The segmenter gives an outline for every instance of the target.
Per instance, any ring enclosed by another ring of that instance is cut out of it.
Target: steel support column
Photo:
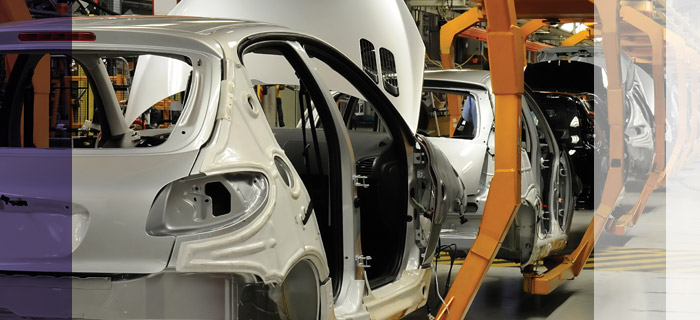
[[[49,116],[50,69],[49,58],[47,55],[37,64],[32,80],[34,91],[34,106],[24,106],[24,108],[33,108],[33,146],[40,148],[49,148],[49,126],[48,122]],[[0,2],[0,23],[18,21],[31,20],[32,17],[24,0],[4,0]],[[7,56],[6,62],[6,70],[9,75],[16,60],[16,55],[12,54]],[[23,128],[24,120],[22,120],[22,130],[21,139],[24,146],[24,130]]]
[[[608,85],[607,92],[608,96],[609,146],[610,157],[609,168],[604,187],[601,202],[594,212],[594,216],[576,249],[556,266],[542,274],[532,273],[524,273],[524,290],[528,293],[546,295],[552,291],[566,280],[572,279],[580,273],[593,248],[606,224],[614,207],[615,202],[623,187],[624,152],[623,119],[623,100],[619,34],[619,0],[610,0],[608,1],[596,1],[595,6],[600,20],[598,24],[603,35],[603,48],[606,60]]]
[[[652,50],[652,74],[654,81],[654,113],[656,131],[655,140],[655,154],[651,172],[635,205],[629,212],[617,218],[610,231],[618,235],[626,234],[627,229],[637,223],[641,214],[644,210],[650,196],[657,187],[660,179],[663,179],[666,166],[665,130],[666,120],[665,77],[665,46],[664,42],[665,36],[665,28],[644,14],[629,6],[623,6],[620,10],[620,14],[623,21],[631,25],[648,36]]]
[[[488,37],[492,87],[495,98],[495,140],[496,145],[495,170],[478,235],[451,288],[446,297],[446,304],[441,307],[436,319],[460,319],[464,318],[507,232],[520,205],[521,167],[520,145],[522,96],[524,89],[523,39],[517,21],[514,0],[484,0],[484,8],[488,22]]]
[[[698,130],[698,108],[700,108],[700,82],[698,78],[700,74],[700,65],[697,63],[691,63],[689,66],[689,83],[691,95],[690,102],[691,111],[689,141],[693,145],[685,149],[682,161],[684,165],[694,160],[693,155],[697,147],[700,130]],[[700,61],[700,55],[695,49],[689,49],[688,57],[690,61]]]
[[[440,30],[440,39],[441,61],[443,69],[450,69],[454,68],[454,59],[453,55],[454,49],[454,43],[457,35],[476,24],[478,22],[483,20],[483,15],[479,7],[475,7],[443,25]],[[459,120],[461,115],[461,99],[459,95],[451,94],[447,94],[447,103],[449,115],[449,136],[451,137],[454,132],[454,128]]]
[[[688,147],[685,144],[688,138],[688,106],[687,69],[686,57],[688,48],[685,43],[685,41],[681,36],[671,32],[667,32],[668,43],[673,43],[672,49],[676,68],[678,100],[678,104],[679,126],[673,148],[668,160],[668,164],[666,170],[666,176],[669,177],[679,170],[679,158],[682,150]]]

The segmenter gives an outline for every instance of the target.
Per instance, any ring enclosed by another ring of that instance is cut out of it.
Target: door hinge
[[[359,175],[353,175],[353,182],[356,187],[369,188],[371,184],[367,183],[368,176]]]
[[[373,259],[372,258],[371,256],[367,256],[359,255],[355,257],[356,266],[359,267],[366,268],[370,268],[369,261]]]

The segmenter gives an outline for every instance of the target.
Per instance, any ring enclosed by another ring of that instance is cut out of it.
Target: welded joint
[[[519,27],[512,25],[509,31],[488,31],[487,36],[490,47],[505,48],[510,50],[506,52],[503,51],[496,53],[500,56],[508,56],[508,59],[500,59],[501,63],[497,65],[491,65],[491,70],[494,75],[506,74],[511,75],[513,74],[512,70],[517,70],[513,77],[501,78],[498,85],[492,88],[494,95],[521,95],[524,91],[524,72],[520,71],[524,68],[524,51],[516,48],[523,48],[523,38]],[[496,76],[491,77],[496,79]]]
[[[497,240],[487,235],[483,235],[479,242],[475,242],[471,249],[470,248],[470,252],[488,261],[491,260],[493,253],[495,253],[500,245],[500,241]]]

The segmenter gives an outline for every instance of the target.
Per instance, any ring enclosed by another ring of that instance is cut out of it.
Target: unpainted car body
[[[28,317],[236,319],[240,318],[361,319],[394,317],[409,313],[425,303],[432,273],[431,265],[439,231],[448,211],[462,211],[464,185],[438,147],[418,136],[390,100],[410,99],[410,72],[384,70],[383,76],[407,80],[405,96],[395,96],[337,50],[313,36],[258,22],[184,17],[114,18],[54,20],[6,25],[0,28],[0,52],[15,54],[35,62],[17,66],[9,81],[31,87],[27,76],[37,68],[35,59],[45,56],[81,66],[95,93],[92,121],[84,123],[90,142],[66,146],[55,137],[56,148],[41,149],[2,140],[2,157],[12,161],[0,174],[2,194],[25,201],[22,206],[3,206],[0,225],[6,228],[3,236],[20,240],[49,233],[18,255],[20,245],[4,247],[0,252],[0,295],[49,299],[68,294],[70,308],[31,308],[18,299],[2,299],[0,307],[15,315]],[[390,139],[380,139],[379,157],[391,157],[392,175],[380,175],[392,189],[366,183],[356,172],[355,150],[360,150],[347,130],[326,81],[339,80],[373,104],[385,123]],[[317,111],[323,128],[270,128],[251,81],[268,77],[272,83],[297,82],[302,109]],[[107,68],[113,59],[135,54],[139,56],[126,110],[122,109]],[[157,101],[181,91],[182,111],[169,127],[158,127],[142,112]],[[356,188],[393,193],[388,212],[374,212]],[[70,172],[68,197],[59,197],[45,182],[47,172]],[[363,242],[363,238],[382,239],[381,231],[372,225],[392,227],[391,256],[373,261],[368,252],[384,252],[382,242]],[[28,100],[7,92],[4,110],[18,110]],[[30,132],[9,124],[1,129],[12,138]],[[280,65],[291,71],[290,79],[280,79]],[[396,65],[411,66],[400,57],[396,55]],[[55,228],[55,218],[64,222],[66,228]],[[42,41],[47,34],[63,41]],[[364,268],[377,268],[382,272],[373,275]],[[169,73],[141,73],[152,68]],[[153,84],[147,80],[165,79],[165,83]]]
[[[521,192],[522,205],[504,241],[498,256],[521,264],[522,269],[531,265],[544,258],[555,254],[565,248],[573,212],[574,194],[568,156],[558,144],[543,115],[528,89],[523,96],[523,124],[521,162]],[[477,234],[494,170],[494,156],[498,153],[494,144],[494,98],[491,89],[491,80],[489,71],[473,70],[452,70],[448,71],[426,71],[424,82],[424,92],[431,94],[439,93],[469,95],[475,99],[478,119],[474,125],[474,134],[467,137],[430,137],[426,138],[443,150],[467,187],[468,203],[467,216],[470,220],[463,224],[456,213],[448,216],[441,235],[442,245],[455,244],[459,250],[468,250]]]
[[[599,183],[591,189],[596,190],[595,199],[599,199],[607,173],[608,160],[607,97],[607,82],[605,58],[601,48],[580,46],[543,49],[538,54],[539,63],[529,66],[526,70],[526,82],[537,91],[563,93],[588,96],[589,104],[596,113],[595,120],[597,135],[588,137],[589,143],[595,145],[595,161],[600,168],[600,177],[595,180]],[[625,54],[621,54],[622,86],[625,96],[624,102],[625,170],[625,180],[631,179],[644,180],[648,177],[653,161],[655,149],[654,95],[653,80],[647,72],[633,62],[631,58]],[[571,78],[572,73],[578,75],[569,81],[559,81],[564,78]],[[591,77],[583,75],[592,75],[595,81],[582,81]],[[626,192],[622,191],[618,199],[618,204]],[[578,175],[585,175],[588,171],[584,169]],[[669,119],[674,119],[673,112],[669,112]],[[673,141],[665,141],[672,145]]]

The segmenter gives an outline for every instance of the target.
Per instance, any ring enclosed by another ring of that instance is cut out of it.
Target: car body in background
[[[586,90],[576,90],[572,89],[558,90],[556,88],[542,89],[542,78],[546,76],[547,81],[552,80],[548,75],[569,72],[593,75],[592,65],[575,62],[564,66],[574,69],[566,71],[562,66],[552,63],[540,63],[527,66],[525,74],[526,82],[534,90],[532,94],[546,116],[549,124],[563,149],[569,154],[573,171],[582,190],[577,197],[577,208],[592,209],[594,205],[594,157],[596,128],[595,123],[595,106],[599,105],[598,97]],[[592,87],[592,82],[590,78],[587,85]],[[576,82],[574,79],[569,82]]]
[[[448,211],[462,211],[464,185],[440,150],[415,132],[388,97],[398,100],[399,94],[377,84],[357,64],[326,43],[310,35],[267,24],[235,20],[182,17],[111,17],[49,20],[5,25],[0,30],[0,52],[20,56],[8,82],[22,90],[5,91],[3,109],[16,116],[27,98],[32,73],[43,56],[53,60],[56,70],[75,70],[65,76],[85,78],[93,101],[78,105],[88,111],[79,128],[59,135],[40,135],[6,123],[0,128],[8,134],[0,152],[16,161],[13,169],[0,172],[1,194],[26,201],[26,206],[3,206],[0,225],[4,227],[3,237],[17,238],[16,244],[35,234],[44,234],[55,217],[61,217],[68,227],[53,231],[52,238],[35,239],[38,244],[18,255],[16,246],[4,246],[0,253],[0,294],[19,296],[27,285],[49,298],[68,293],[69,310],[26,308],[25,299],[0,301],[0,308],[18,316],[105,319],[127,317],[157,319],[173,318],[226,319],[270,317],[308,319],[350,318],[354,319],[387,318],[415,310],[426,302],[439,230]],[[321,127],[274,127],[257,98],[254,84],[284,84],[293,89],[292,110],[317,112]],[[373,104],[386,129],[375,134],[349,133],[329,86],[335,82]],[[68,199],[52,199],[52,190],[39,187],[46,175],[31,175],[38,168],[18,163],[44,163],[39,172],[64,170],[54,158],[69,159]],[[127,94],[115,91],[113,66],[124,58],[136,65]],[[399,86],[409,74],[386,64],[379,76]],[[16,141],[20,136],[49,140],[49,149],[36,149]],[[367,176],[355,172],[366,156],[373,156]],[[47,254],[58,239],[67,248],[59,254]],[[66,41],[40,41],[45,34],[56,34]],[[59,280],[68,281],[66,290],[53,290]],[[396,56],[393,67],[405,66],[404,58]],[[58,123],[49,122],[49,131],[59,131]],[[72,42],[73,37],[87,37],[88,41]],[[409,84],[401,88],[410,99]],[[379,61],[380,52],[374,50],[372,58]],[[16,221],[30,213],[34,219]]]
[[[526,268],[545,258],[556,254],[565,248],[573,215],[575,193],[568,156],[559,145],[542,112],[533,98],[530,90],[526,89],[523,99],[523,113],[521,165],[521,193],[522,204],[497,256],[521,264],[521,268]],[[424,82],[424,107],[429,109],[424,115],[425,119],[418,123],[423,125],[422,130],[429,130],[428,123],[437,120],[435,113],[445,105],[435,101],[446,101],[446,94],[453,94],[475,101],[476,120],[464,127],[475,129],[470,133],[463,132],[453,137],[426,137],[445,153],[459,174],[466,188],[468,198],[466,217],[470,220],[465,223],[458,213],[449,214],[441,234],[441,245],[455,244],[459,250],[468,251],[477,235],[494,170],[494,156],[498,154],[494,144],[494,98],[491,89],[491,80],[489,71],[473,70],[445,70],[441,71],[426,71]],[[427,132],[433,136],[437,132]]]
[[[599,201],[609,164],[608,149],[607,93],[607,80],[604,55],[601,48],[575,46],[544,49],[538,53],[538,63],[528,66],[525,72],[526,83],[536,91],[541,92],[536,97],[541,100],[551,100],[547,103],[555,110],[556,100],[563,95],[576,96],[583,100],[578,103],[580,113],[592,111],[595,115],[594,120],[595,135],[587,134],[581,137],[587,146],[593,145],[593,152],[583,153],[589,160],[581,159],[581,163],[593,163],[601,169],[594,170],[601,176],[594,179],[586,178],[592,171],[584,166],[576,165],[577,173],[585,184],[584,190],[594,190],[595,204]],[[654,93],[652,78],[647,72],[637,65],[626,54],[621,54],[622,86],[624,93],[624,135],[625,139],[624,176],[625,181],[634,180],[644,181],[650,173],[655,151]],[[618,198],[618,205],[625,193],[624,188]],[[586,80],[585,75],[591,75],[595,81]],[[671,111],[669,117],[674,118]]]

